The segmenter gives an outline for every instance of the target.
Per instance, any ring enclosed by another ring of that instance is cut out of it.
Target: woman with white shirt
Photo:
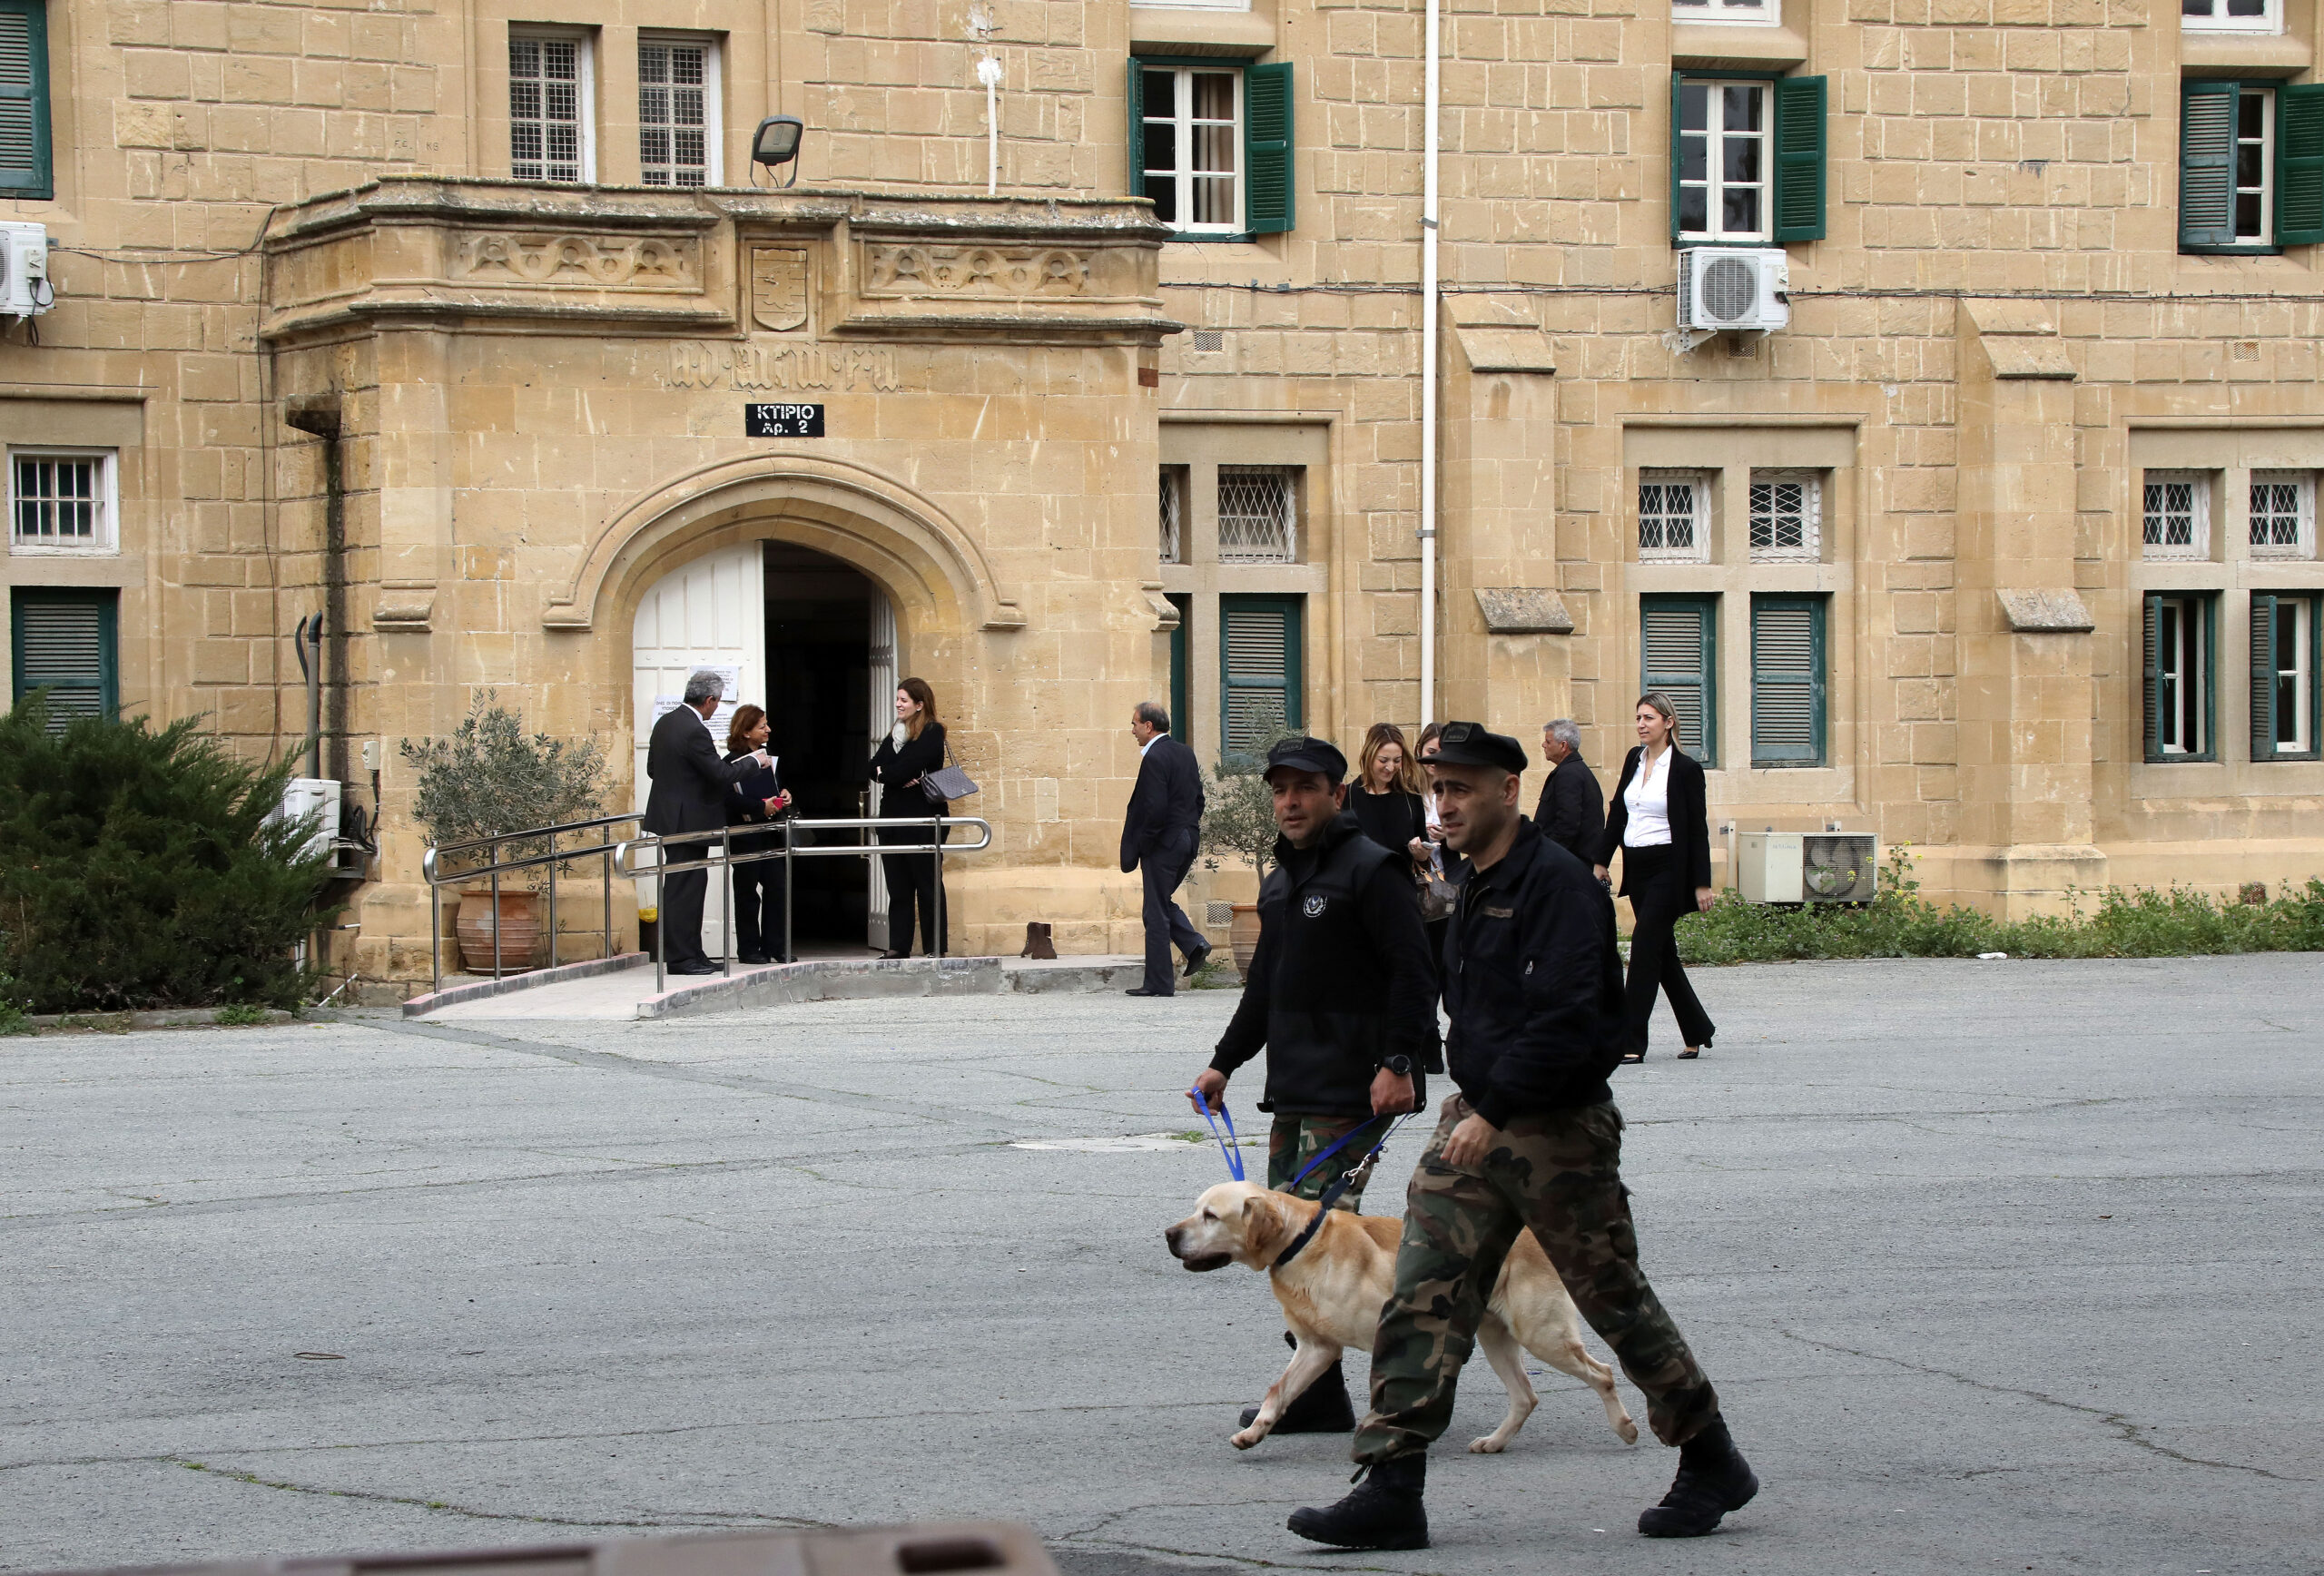
[[[1649,692],[1638,701],[1635,724],[1640,744],[1629,754],[1621,771],[1597,857],[1596,874],[1604,882],[1617,847],[1624,854],[1621,894],[1630,900],[1635,919],[1627,985],[1624,1061],[1643,1061],[1657,990],[1667,994],[1685,1043],[1680,1059],[1693,1059],[1711,1043],[1715,1028],[1691,988],[1675,948],[1674,926],[1684,914],[1709,909],[1713,901],[1705,774],[1701,765],[1676,746],[1676,710],[1661,692]]]

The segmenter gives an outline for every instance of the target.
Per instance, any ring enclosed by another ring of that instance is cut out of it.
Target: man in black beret
[[[1267,1077],[1259,1108],[1274,1114],[1268,1150],[1268,1185],[1310,1199],[1364,1157],[1399,1113],[1418,1108],[1424,1099],[1423,1070],[1436,1060],[1435,986],[1408,860],[1364,838],[1345,805],[1345,757],[1327,741],[1307,737],[1282,740],[1270,750],[1265,773],[1279,832],[1274,865],[1259,893],[1260,936],[1240,1003],[1194,1090],[1215,1111],[1233,1073],[1265,1049]],[[1338,1364],[1295,1398],[1274,1428],[1275,1433],[1348,1432],[1355,1420]],[[1365,1178],[1359,1175],[1339,1202],[1354,1209]],[[1294,1187],[1302,1171],[1341,1139],[1346,1143]]]
[[[1363,1550],[1426,1547],[1425,1452],[1450,1423],[1456,1382],[1509,1248],[1530,1226],[1583,1315],[1609,1344],[1647,1401],[1654,1433],[1681,1452],[1677,1481],[1660,1503],[1640,1514],[1639,1532],[1652,1537],[1701,1536],[1753,1497],[1759,1484],[1730,1438],[1715,1391],[1639,1266],[1628,1196],[1618,1169],[1623,1124],[1606,1079],[1621,1059],[1623,992],[1611,900],[1586,865],[1521,817],[1518,783],[1527,758],[1517,740],[1455,721],[1426,763],[1447,843],[1467,860],[1443,957],[1449,1071],[1457,1087],[1411,1181],[1393,1285],[1374,1339],[1371,1409],[1355,1433],[1353,1458],[1367,1469],[1358,1488],[1332,1506],[1295,1512],[1289,1528],[1310,1541]]]

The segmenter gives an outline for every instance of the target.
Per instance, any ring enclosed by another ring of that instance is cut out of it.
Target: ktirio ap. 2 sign
[[[745,436],[755,438],[820,438],[825,436],[825,407],[822,404],[750,403],[745,405]]]

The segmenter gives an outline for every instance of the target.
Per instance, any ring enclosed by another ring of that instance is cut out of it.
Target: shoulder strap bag
[[[924,773],[919,782],[923,793],[934,803],[940,805],[979,793],[979,786],[953,760],[948,734],[945,744],[946,765]]]

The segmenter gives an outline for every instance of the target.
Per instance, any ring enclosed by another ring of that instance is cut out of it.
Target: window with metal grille
[[[1826,610],[1823,597],[1754,596],[1751,601],[1751,708],[1752,763],[1755,766],[1787,767],[1822,765],[1826,754]]]
[[[1820,557],[1820,478],[1815,474],[1754,470],[1749,483],[1749,548],[1751,558],[1764,560],[1815,560]]]
[[[511,176],[517,180],[575,183],[593,178],[588,116],[589,64],[587,42],[579,38],[511,34],[509,42]]]
[[[1296,562],[1296,521],[1298,467],[1219,466],[1217,517],[1220,561],[1225,562]]]
[[[2250,476],[2249,542],[2253,557],[2305,558],[2314,556],[2314,478],[2311,472],[2254,471]]]
[[[695,187],[717,184],[716,56],[710,41],[648,38],[641,39],[639,49],[640,138],[641,177],[645,185]]]
[[[1661,692],[1671,703],[1679,746],[1707,767],[1717,764],[1716,686],[1716,596],[1648,596],[1640,597],[1641,665],[1642,689]]]
[[[2312,593],[2252,593],[2250,628],[2251,760],[2257,761],[2310,760],[2319,759],[2319,597]]]
[[[1221,743],[1224,754],[1247,756],[1260,750],[1275,736],[1304,726],[1300,675],[1302,606],[1300,597],[1221,596],[1219,609],[1223,677]]]
[[[1709,557],[1708,504],[1710,478],[1705,472],[1648,469],[1640,471],[1639,488],[1639,544],[1641,561],[1701,561]]]
[[[18,587],[11,593],[13,695],[19,705],[36,691],[47,691],[48,731],[59,733],[74,719],[113,715],[118,707],[116,636],[118,592]]]
[[[2201,559],[2209,557],[2209,476],[2203,472],[2148,471],[2144,473],[2142,518],[2143,557],[2149,559]]]
[[[15,450],[9,455],[11,551],[17,554],[111,554],[118,552],[113,491],[113,457],[108,453],[64,453]]]
[[[2145,756],[2151,762],[2212,760],[2212,598],[2208,595],[2149,594],[2144,597]]]
[[[1176,466],[1160,467],[1158,488],[1159,515],[1159,557],[1167,565],[1186,562],[1186,497],[1187,483],[1187,468]]]

